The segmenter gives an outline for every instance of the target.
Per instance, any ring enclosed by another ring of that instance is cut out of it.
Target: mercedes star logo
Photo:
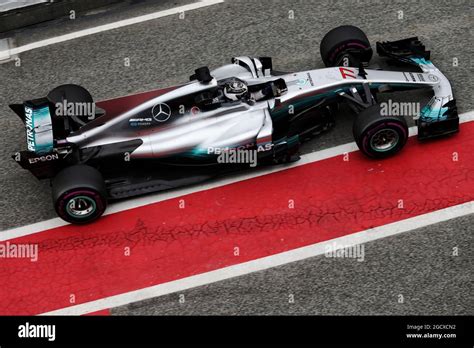
[[[169,106],[165,103],[160,103],[155,105],[152,109],[152,115],[155,120],[159,122],[164,122],[168,120],[170,118],[171,114],[171,110]]]

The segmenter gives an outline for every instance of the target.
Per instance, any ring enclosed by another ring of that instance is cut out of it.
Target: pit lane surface
[[[212,67],[227,62],[232,55],[273,55],[275,68],[282,70],[299,70],[321,67],[318,50],[319,41],[328,29],[347,22],[363,27],[372,42],[418,35],[432,52],[432,59],[453,83],[460,112],[471,110],[473,106],[470,95],[472,66],[468,44],[470,40],[468,2],[462,1],[446,5],[409,1],[384,3],[372,2],[245,2],[235,1],[188,13],[184,18],[168,17],[35,50],[21,55],[22,66],[0,65],[3,83],[1,110],[5,116],[1,118],[2,168],[2,230],[54,217],[47,183],[39,183],[9,160],[9,155],[23,146],[24,136],[21,124],[7,108],[7,103],[42,95],[57,84],[72,82],[82,84],[90,90],[97,100],[184,82],[196,67],[207,64]],[[369,243],[367,249],[374,253],[364,262],[317,257],[290,265],[245,276],[185,292],[185,299],[193,299],[180,305],[176,294],[113,310],[112,313],[318,313],[347,314],[356,312],[385,314],[394,313],[460,314],[469,312],[469,258],[468,249],[473,215],[414,232]],[[351,115],[340,115],[336,129],[305,145],[304,153],[351,141]],[[99,26],[116,12],[87,17],[86,27],[95,21]],[[394,300],[393,284],[400,284],[399,294],[407,294],[409,300],[400,305]],[[47,26],[31,30],[39,37],[47,37],[52,29]],[[447,256],[456,245],[461,251],[454,264]],[[290,290],[295,296],[295,307],[287,303]],[[17,38],[20,44],[26,43],[28,35],[23,32]],[[399,10],[404,10],[404,20],[397,19]],[[132,65],[126,68],[123,63],[128,56]],[[456,56],[460,65],[453,68],[452,61]],[[82,25],[79,18],[74,24],[75,30]],[[289,11],[294,11],[295,19],[288,19]]]

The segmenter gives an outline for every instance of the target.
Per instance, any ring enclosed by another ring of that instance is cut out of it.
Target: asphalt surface
[[[97,100],[178,84],[186,81],[196,67],[207,65],[212,68],[228,62],[235,55],[272,56],[277,70],[301,70],[323,67],[319,54],[319,42],[327,31],[341,24],[351,24],[361,27],[367,34],[370,41],[393,40],[417,35],[432,52],[432,60],[451,81],[461,114],[473,109],[472,91],[472,1],[458,0],[447,3],[434,1],[231,1],[186,13],[184,20],[175,15],[133,25],[38,49],[21,54],[21,66],[17,67],[12,62],[1,65],[0,124],[0,181],[1,209],[0,230],[45,220],[56,216],[51,203],[50,190],[48,182],[39,182],[10,159],[10,155],[25,148],[24,130],[20,120],[8,109],[8,104],[42,96],[58,84],[77,83],[87,88]],[[176,294],[115,309],[113,314],[316,314],[472,314],[472,242],[474,215],[366,244],[365,262],[319,257],[184,292],[186,302],[179,305]],[[98,10],[72,21],[62,19],[9,34],[19,45],[81,29],[184,4],[190,1],[145,1],[109,9]],[[352,115],[341,109],[335,129],[304,145],[303,152],[310,152],[352,141]],[[427,94],[403,94],[399,97],[406,100],[427,99]],[[460,256],[449,256],[454,246],[459,246]],[[296,303],[288,304],[288,294],[294,294]],[[406,299],[402,305],[396,301],[400,293]],[[130,58],[130,67],[124,65],[124,58]],[[403,11],[403,19],[398,19],[399,11]],[[454,57],[460,63],[453,67]],[[374,63],[383,64],[375,57]]]

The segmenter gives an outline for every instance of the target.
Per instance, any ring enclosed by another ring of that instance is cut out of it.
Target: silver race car
[[[355,112],[353,131],[354,138],[362,153],[373,158],[384,158],[395,154],[403,148],[408,138],[407,115],[387,112],[376,100],[380,93],[428,88],[434,92],[433,97],[416,118],[419,140],[458,132],[459,124],[455,101],[449,81],[429,60],[430,54],[416,37],[398,41],[377,43],[376,52],[401,67],[390,71],[370,68],[369,63],[373,53],[366,35],[355,26],[341,26],[328,32],[320,44],[321,57],[327,68],[287,73],[274,71],[270,57],[234,57],[231,63],[211,71],[206,67],[197,69],[188,83],[178,86],[95,103],[88,91],[78,85],[62,85],[52,90],[47,97],[10,105],[26,125],[27,150],[16,153],[13,158],[38,178],[51,180],[54,205],[59,217],[73,223],[88,223],[104,213],[108,201],[200,182],[224,173],[256,166],[297,161],[300,143],[334,126],[334,118],[341,103],[349,105]]]

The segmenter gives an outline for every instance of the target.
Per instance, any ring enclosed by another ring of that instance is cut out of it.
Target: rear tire
[[[372,56],[373,52],[371,48],[369,40],[363,31],[357,27],[349,25],[345,25],[333,29],[326,34],[322,40],[320,46],[320,51],[323,62],[327,67],[342,66],[353,66],[357,67],[359,62],[366,63],[368,64]],[[344,57],[348,58],[347,64],[344,64]]]
[[[72,103],[78,105],[88,106],[88,109],[96,110],[96,108],[91,95],[86,89],[81,86],[72,84],[64,84],[66,85],[61,85],[55,88],[48,93],[47,98],[50,102],[56,106],[58,105],[62,105],[64,101],[68,103]],[[96,114],[91,115],[69,115],[70,125],[74,131],[77,130],[95,118]],[[64,114],[67,110],[67,109],[61,110]]]
[[[59,217],[68,222],[76,224],[83,224],[91,222],[100,217],[104,212],[107,205],[105,183],[99,171],[92,167],[85,165],[73,165],[62,170],[52,181],[52,192],[55,209]]]
[[[374,158],[383,158],[391,156],[399,152],[406,144],[408,137],[408,129],[406,121],[403,117],[387,116],[381,115],[381,109],[379,105],[374,105],[364,110],[358,114],[353,126],[353,132],[354,138],[359,148],[366,156]]]

